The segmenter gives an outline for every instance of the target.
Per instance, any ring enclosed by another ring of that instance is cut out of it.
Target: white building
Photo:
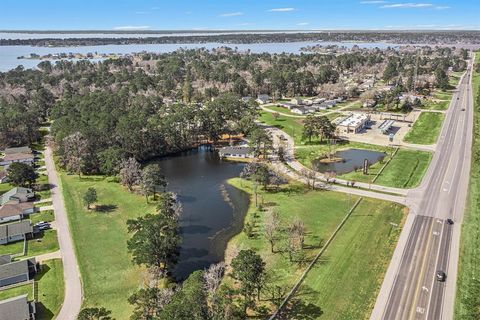
[[[336,128],[337,134],[341,134],[358,133],[368,125],[370,121],[370,115],[365,114],[361,113],[353,113],[347,117],[339,120]]]

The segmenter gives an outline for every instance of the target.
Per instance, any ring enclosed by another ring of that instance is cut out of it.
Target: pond
[[[164,172],[169,182],[168,190],[177,193],[183,208],[183,212],[180,218],[182,241],[179,260],[173,275],[179,279],[185,279],[191,272],[206,268],[212,264],[223,260],[227,242],[243,229],[243,221],[249,205],[249,195],[244,192],[229,185],[226,180],[233,177],[238,177],[245,164],[222,161],[216,152],[210,152],[205,147],[200,148],[162,159],[158,161]]]
[[[343,160],[338,162],[328,163],[321,162],[321,159],[317,159],[312,162],[312,166],[315,167],[317,171],[322,172],[334,172],[338,175],[344,174],[353,171],[357,168],[363,168],[364,160],[367,159],[371,165],[384,159],[386,155],[384,152],[373,151],[369,150],[359,149],[346,149],[335,153],[335,157],[343,159]]]

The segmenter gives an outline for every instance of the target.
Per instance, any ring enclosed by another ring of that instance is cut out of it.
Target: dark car
[[[449,218],[445,221],[447,221],[447,224],[452,225],[454,224],[454,221],[451,219]]]
[[[446,276],[445,272],[439,270],[438,272],[437,270],[436,277],[437,281],[442,282],[444,282],[446,280]]]

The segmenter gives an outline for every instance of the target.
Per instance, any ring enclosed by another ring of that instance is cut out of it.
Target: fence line
[[[359,205],[363,198],[361,196],[355,203],[344,218],[337,227],[333,233],[322,248],[302,274],[298,281],[296,283],[276,310],[268,320],[273,320],[277,318],[284,307],[290,299],[293,296],[300,286],[310,270],[311,270],[316,263],[320,257],[328,247],[335,237],[336,235],[346,222],[358,205]]]

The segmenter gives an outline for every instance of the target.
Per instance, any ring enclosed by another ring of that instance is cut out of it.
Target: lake
[[[245,52],[249,51],[253,53],[290,53],[299,54],[302,47],[311,46],[319,44],[326,46],[329,45],[335,45],[344,46],[350,48],[356,45],[362,48],[379,48],[394,47],[398,45],[386,43],[367,43],[345,42],[290,42],[286,43],[259,43],[247,44],[203,43],[160,44],[137,44],[115,45],[82,46],[72,47],[47,47],[25,46],[0,46],[0,71],[4,72],[15,68],[21,64],[26,68],[35,68],[41,60],[20,59],[16,59],[20,56],[29,56],[32,52],[41,55],[64,53],[79,53],[84,54],[97,52],[99,54],[130,54],[145,51],[155,53],[167,53],[175,51],[181,48],[189,49],[204,48],[209,50],[221,47],[227,47]]]
[[[364,160],[367,159],[371,165],[384,159],[386,155],[384,152],[373,151],[369,150],[359,149],[346,149],[335,153],[335,157],[343,159],[343,161],[331,163],[323,163],[319,159],[312,161],[312,165],[320,172],[334,172],[339,175],[354,171],[357,168],[363,168]]]
[[[249,206],[249,198],[248,194],[227,184],[226,180],[233,177],[238,177],[245,164],[222,161],[216,152],[210,152],[205,147],[201,147],[175,156],[163,158],[158,161],[164,172],[169,182],[168,190],[178,194],[178,198],[183,206],[183,212],[180,218],[182,241],[179,260],[173,275],[179,279],[185,278],[194,271],[204,269],[213,264],[223,260],[227,243],[233,236],[242,231],[244,218]]]

